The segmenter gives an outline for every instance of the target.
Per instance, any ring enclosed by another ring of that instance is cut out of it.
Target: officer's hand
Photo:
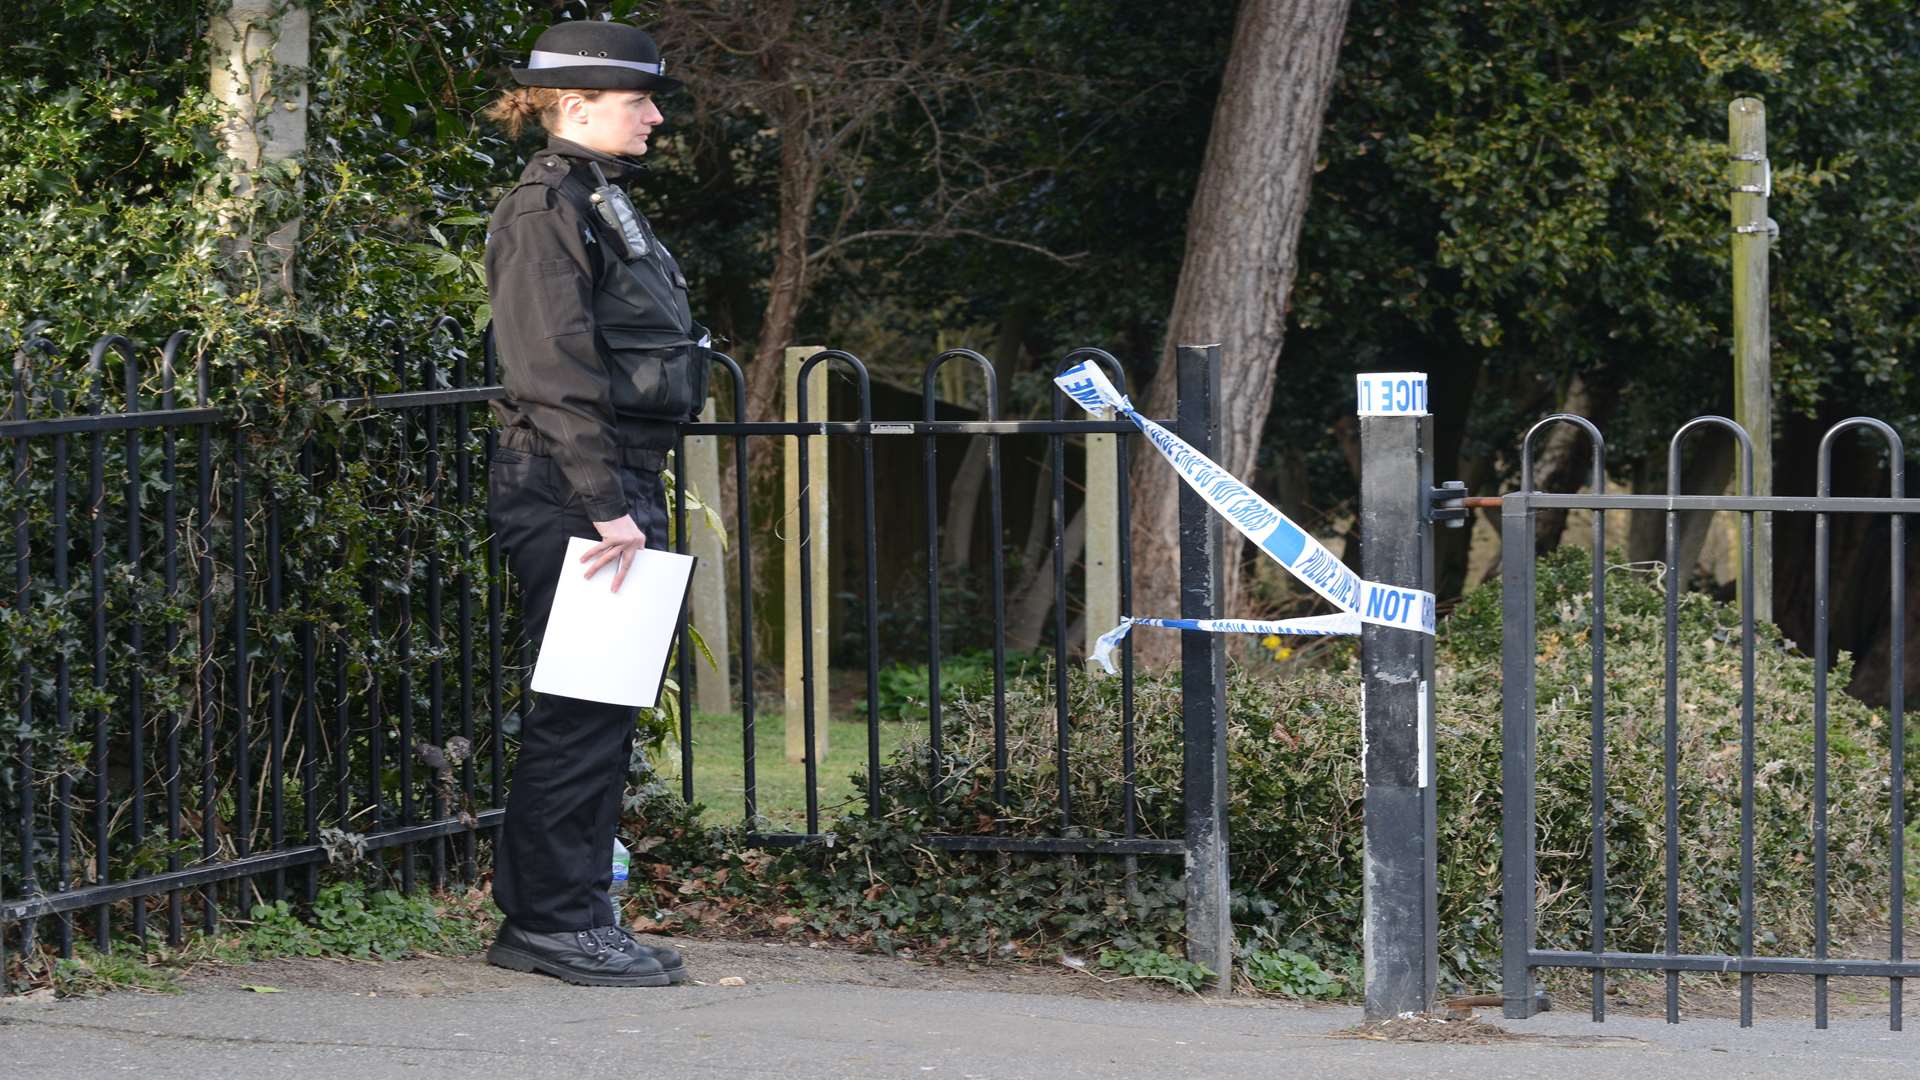
[[[595,526],[603,541],[589,549],[581,558],[581,562],[588,564],[585,576],[591,578],[608,563],[617,563],[617,568],[611,584],[612,591],[618,592],[637,553],[645,549],[647,538],[630,515],[606,521],[594,522]]]

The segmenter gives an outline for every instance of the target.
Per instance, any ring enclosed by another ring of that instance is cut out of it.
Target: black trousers
[[[611,878],[611,851],[627,780],[635,728],[633,708],[541,694],[523,716],[504,826],[495,854],[494,899],[511,922],[530,932],[562,932],[609,925],[616,921],[606,895]],[[524,632],[537,644],[543,637],[570,536],[599,537],[555,463],[545,455],[502,446],[490,458],[489,518],[518,586]],[[630,509],[650,548],[667,548],[668,522],[657,452],[648,463],[622,469],[622,483]],[[671,427],[660,438],[671,440]]]

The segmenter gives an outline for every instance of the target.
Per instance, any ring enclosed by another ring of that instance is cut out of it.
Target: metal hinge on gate
[[[1464,482],[1455,480],[1443,483],[1429,492],[1429,522],[1443,523],[1450,528],[1462,528],[1467,521],[1468,511],[1464,501],[1468,492]]]

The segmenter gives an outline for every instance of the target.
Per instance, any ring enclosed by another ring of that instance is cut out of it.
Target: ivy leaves
[[[1714,408],[1727,392],[1731,300],[1727,231],[1727,102],[1747,93],[1767,101],[1780,239],[1774,251],[1775,388],[1786,408],[1861,411],[1895,421],[1920,414],[1920,391],[1901,361],[1920,348],[1920,307],[1898,283],[1911,276],[1920,230],[1920,15],[1898,0],[1839,5],[1803,0],[1757,8],[1731,0],[1653,12],[1645,3],[1572,1],[1419,5],[1355,2],[1304,234],[1287,369],[1297,373],[1296,407],[1315,414],[1290,420],[1282,439],[1320,443],[1343,397],[1332,384],[1358,366],[1413,354],[1437,379],[1482,389],[1468,418],[1470,443],[1510,446],[1536,406],[1577,373],[1623,403],[1607,434],[1621,464],[1660,449],[1677,421]],[[1518,398],[1528,407],[1510,415],[1495,402]]]

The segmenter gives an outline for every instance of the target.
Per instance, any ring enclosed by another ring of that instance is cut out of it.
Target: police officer
[[[582,21],[557,24],[539,36],[526,66],[511,69],[517,84],[487,111],[513,134],[536,122],[551,136],[492,216],[486,254],[488,287],[505,398],[494,404],[502,429],[490,469],[490,520],[520,589],[520,610],[531,639],[542,638],[560,573],[584,573],[618,590],[637,551],[667,546],[667,518],[661,474],[677,423],[694,416],[707,394],[706,333],[690,316],[686,278],[626,192],[662,116],[653,96],[677,88],[649,34],[618,22]],[[633,709],[542,694],[521,722],[520,749],[495,864],[494,896],[507,918],[488,955],[494,964],[589,985],[648,986],[682,982],[688,976],[678,952],[642,945],[628,935],[608,897],[613,839],[625,788],[635,727]],[[581,565],[561,567],[570,536],[598,538]]]

